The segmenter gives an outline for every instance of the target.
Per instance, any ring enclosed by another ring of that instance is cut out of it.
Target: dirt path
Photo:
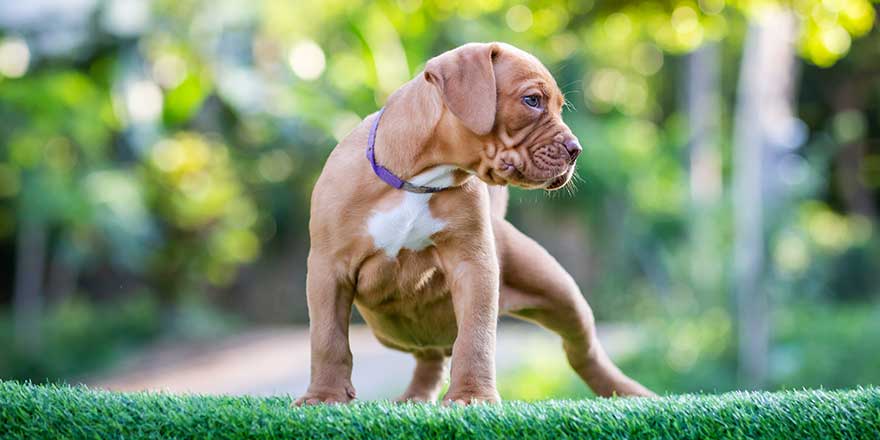
[[[307,329],[294,327],[252,330],[216,343],[199,346],[186,345],[157,347],[125,363],[118,373],[84,381],[90,386],[120,391],[163,390],[170,392],[222,395],[300,395],[307,387],[309,375],[309,346]],[[354,359],[353,382],[361,400],[392,397],[401,392],[407,385],[414,363],[410,356],[381,346],[365,326],[353,326],[351,330],[351,345]],[[558,357],[558,362],[565,362],[558,339],[555,335],[533,326],[518,324],[502,324],[498,332],[497,365],[500,374],[520,364],[536,353]],[[612,357],[633,350],[635,340],[628,328],[616,326],[601,327],[599,333]]]

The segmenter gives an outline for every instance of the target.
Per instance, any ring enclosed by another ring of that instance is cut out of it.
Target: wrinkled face
[[[554,79],[544,66],[534,57],[516,48],[506,45],[493,60],[497,91],[497,105],[493,141],[487,145],[478,174],[483,180],[500,184],[510,184],[526,188],[558,189],[566,185],[570,180],[575,168],[575,161],[582,150],[578,141],[561,117],[564,98]]]

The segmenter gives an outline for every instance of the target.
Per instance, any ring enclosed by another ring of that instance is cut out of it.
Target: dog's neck
[[[420,75],[403,86],[388,99],[383,118],[378,128],[375,146],[375,154],[378,162],[402,179],[417,185],[440,187],[459,186],[471,177],[473,164],[479,161],[479,148],[460,148],[465,143],[475,142],[463,136],[461,125],[450,112],[446,110],[441,97],[435,86]],[[422,182],[429,177],[430,182]]]

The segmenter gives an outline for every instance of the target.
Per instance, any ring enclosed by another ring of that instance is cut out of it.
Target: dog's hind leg
[[[446,363],[446,357],[440,350],[415,353],[416,365],[411,381],[408,387],[401,396],[394,400],[398,402],[432,402],[436,401],[441,390]]]
[[[652,392],[626,375],[611,361],[597,338],[592,311],[572,278],[544,248],[503,219],[495,218],[493,223],[501,269],[501,284],[500,307],[501,312],[542,325],[560,335],[570,365],[595,393],[601,396],[654,396]]]

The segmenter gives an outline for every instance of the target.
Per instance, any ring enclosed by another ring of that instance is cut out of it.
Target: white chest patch
[[[402,248],[416,251],[422,250],[432,245],[431,236],[444,228],[446,222],[432,216],[429,206],[429,201],[433,195],[429,193],[425,194],[406,192],[401,203],[388,211],[374,212],[367,222],[367,229],[373,240],[376,247],[383,250],[390,257],[396,257]],[[453,184],[452,173],[456,167],[442,165],[430,169],[410,179],[412,184],[438,187],[447,187]]]

